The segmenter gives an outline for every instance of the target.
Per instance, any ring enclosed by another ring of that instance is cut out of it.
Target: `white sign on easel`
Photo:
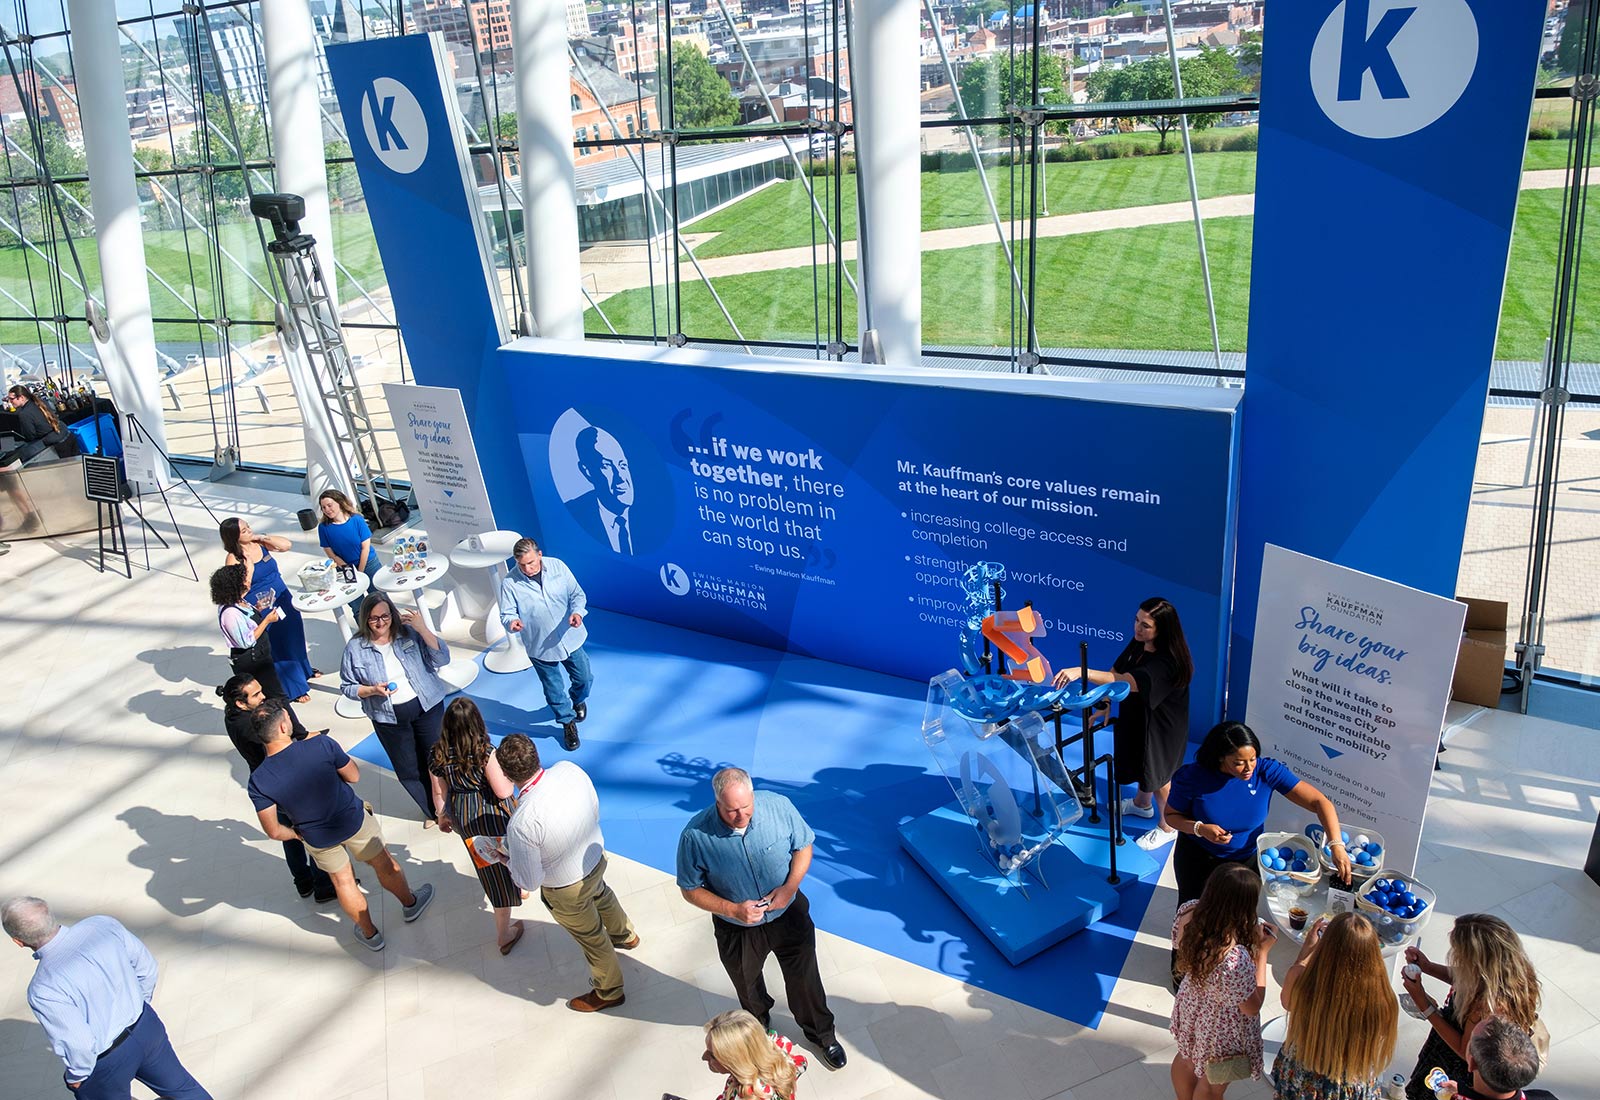
[[[445,558],[457,543],[471,535],[497,529],[459,389],[387,383],[383,387],[399,442],[434,554]],[[477,605],[486,603],[487,576],[451,574],[458,592],[469,592]],[[479,617],[485,608],[464,606],[458,609],[468,616]],[[447,607],[447,616],[456,609]]]
[[[1265,547],[1246,718],[1262,742],[1263,755],[1278,759],[1333,800],[1343,822],[1376,828],[1388,843],[1383,865],[1409,874],[1414,870],[1428,795],[1466,609],[1461,603],[1269,544]],[[1298,831],[1307,815],[1284,800],[1275,800],[1272,820],[1276,825]]]
[[[137,421],[129,417],[129,430],[126,437],[121,440],[125,480],[144,489],[164,489],[170,484],[165,461],[156,447],[147,439]]]

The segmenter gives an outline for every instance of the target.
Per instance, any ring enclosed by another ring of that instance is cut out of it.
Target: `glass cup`
[[[1304,908],[1297,906],[1289,908],[1288,914],[1290,929],[1296,931],[1302,931],[1306,926],[1309,914]]]

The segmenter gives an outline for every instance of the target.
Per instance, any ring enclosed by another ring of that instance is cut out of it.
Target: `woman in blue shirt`
[[[371,544],[372,532],[367,522],[344,493],[331,489],[320,493],[319,506],[322,517],[319,524],[319,542],[327,557],[337,565],[354,565],[370,578],[378,572],[380,564]]]
[[[1319,789],[1295,776],[1288,767],[1273,759],[1260,759],[1261,745],[1255,733],[1242,722],[1224,722],[1214,727],[1205,737],[1194,762],[1179,768],[1173,778],[1165,813],[1166,824],[1177,831],[1174,861],[1180,904],[1199,897],[1211,872],[1226,863],[1241,863],[1256,867],[1255,845],[1264,828],[1273,792],[1280,792],[1296,805],[1315,814],[1331,839],[1333,855],[1339,877],[1348,880],[1351,862],[1343,844],[1338,842],[1341,832],[1336,807]]]

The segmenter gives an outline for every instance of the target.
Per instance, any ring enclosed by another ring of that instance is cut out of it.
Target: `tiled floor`
[[[390,945],[379,955],[358,948],[337,910],[300,901],[291,889],[278,845],[259,834],[210,688],[227,674],[210,606],[177,552],[159,554],[131,580],[94,572],[93,537],[16,545],[0,561],[0,649],[7,654],[0,717],[0,788],[9,793],[0,831],[0,894],[38,893],[67,917],[105,911],[142,935],[163,965],[156,1003],[184,1060],[217,1097],[380,1098],[516,1096],[653,1100],[663,1092],[709,1097],[719,1084],[699,1062],[701,1021],[734,1003],[702,914],[682,902],[666,874],[614,857],[611,877],[645,942],[623,960],[629,1000],[622,1010],[595,1018],[567,1012],[562,1001],[587,987],[580,953],[536,903],[522,907],[530,931],[508,959],[494,949],[491,919],[458,841],[421,828],[396,783],[369,767],[360,782],[414,881],[433,881],[440,896],[420,922],[405,926],[389,898],[374,899]],[[1169,996],[1162,985],[1172,901],[1169,876],[1152,905],[1100,1028],[1090,1031],[830,935],[820,935],[823,973],[851,1064],[834,1074],[814,1062],[801,1094],[818,1100],[935,1096],[958,1100],[1137,1100],[1170,1096]],[[1600,1075],[1600,889],[1578,872],[1600,804],[1600,734],[1496,711],[1454,734],[1434,789],[1419,876],[1440,890],[1442,914],[1489,909],[1520,929],[1545,981],[1544,1014],[1556,1045],[1543,1083],[1566,1098],[1590,1096]],[[60,1071],[23,999],[33,961],[18,949],[0,953],[0,1098],[61,1096]],[[314,549],[293,523],[294,497],[205,486],[212,507]],[[303,711],[348,746],[367,732],[362,723],[334,718],[326,679]],[[181,499],[177,511],[207,573],[220,557],[205,513]],[[314,659],[332,670],[339,637],[331,620],[309,622]],[[1423,1029],[1404,1019],[1397,1062],[1408,1068]],[[1436,920],[1426,946],[1442,957],[1445,924]],[[1270,1091],[1248,1082],[1228,1091],[1246,1100]],[[1291,959],[1281,946],[1273,966],[1280,975]]]

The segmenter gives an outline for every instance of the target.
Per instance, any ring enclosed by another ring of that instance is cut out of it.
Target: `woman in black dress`
[[[1134,637],[1109,670],[1088,670],[1089,683],[1097,685],[1121,681],[1130,684],[1131,694],[1120,707],[1115,723],[1115,761],[1119,783],[1138,783],[1138,795],[1121,801],[1123,815],[1155,820],[1158,824],[1137,839],[1139,847],[1152,851],[1173,840],[1177,834],[1164,824],[1167,791],[1173,775],[1184,760],[1189,725],[1189,685],[1195,669],[1176,608],[1163,597],[1151,597],[1140,604],[1135,617]],[[1081,669],[1062,669],[1054,680],[1057,687],[1080,679]]]
[[[17,416],[18,423],[16,434],[23,441],[20,445],[0,455],[0,470],[17,467],[51,447],[59,445],[68,439],[69,433],[64,430],[55,414],[41,402],[34,399],[32,392],[26,386],[16,385],[10,388],[8,395]]]
[[[483,888],[493,908],[500,954],[507,955],[524,934],[523,921],[511,918],[511,911],[523,898],[504,863],[486,861],[475,849],[473,839],[480,837],[503,841],[515,803],[509,796],[514,788],[498,766],[479,708],[469,699],[459,696],[445,708],[439,740],[433,745],[428,765],[440,830],[459,833],[465,843]],[[505,792],[506,798],[496,794],[496,789]]]

